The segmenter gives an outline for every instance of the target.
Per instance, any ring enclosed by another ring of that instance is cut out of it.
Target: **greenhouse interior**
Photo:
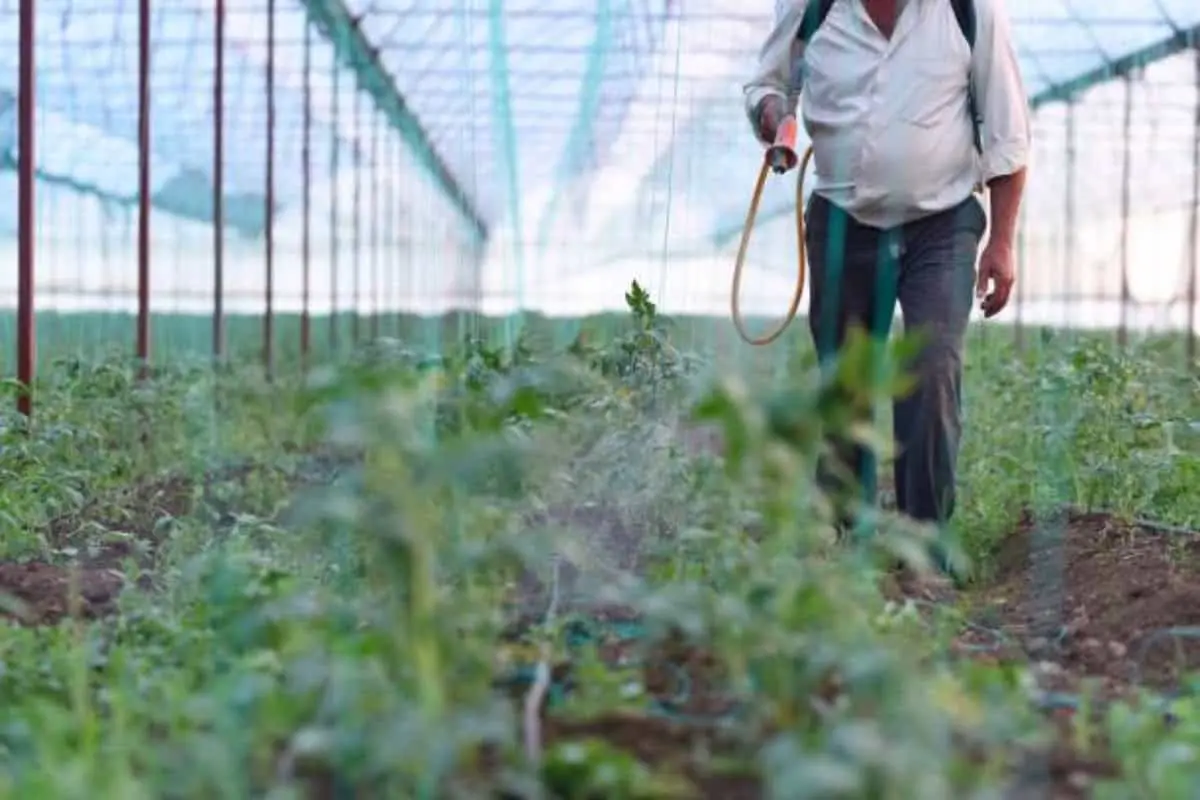
[[[729,273],[762,152],[746,122],[742,92],[775,13],[770,3],[540,4],[258,0],[164,0],[145,7],[136,0],[45,0],[36,4],[30,42],[22,39],[17,0],[3,6],[6,197],[18,197],[20,68],[28,59],[34,91],[33,228],[23,233],[17,202],[4,205],[5,257],[17,265],[21,235],[32,238],[37,310],[138,310],[140,227],[148,227],[149,296],[152,313],[212,313],[216,272],[225,313],[262,314],[268,259],[273,262],[272,304],[280,312],[383,311],[436,315],[453,308],[502,315],[527,311],[568,318],[622,307],[620,285],[638,279],[670,314],[726,315]],[[1006,4],[1034,119],[1034,156],[1021,229],[1020,295],[999,321],[1139,330],[1188,328],[1196,264],[1197,7],[1188,0],[1126,0],[1104,3],[1010,0]],[[753,240],[744,291],[747,312],[778,318],[792,289],[795,255],[793,188],[786,177],[769,184]],[[18,270],[10,269],[0,285],[4,305],[16,308]],[[150,208],[144,223],[138,213],[143,162]]]
[[[1196,345],[1200,322],[1200,0],[831,0],[824,47],[842,59],[887,12],[910,34],[952,32],[948,7],[1012,49],[1004,56],[1007,121],[1029,119],[1028,159],[979,185],[979,233],[953,226],[927,250],[983,245],[935,264],[946,297],[871,305],[872,332],[822,346],[827,292],[867,297],[861,271],[831,281],[837,201],[818,206],[830,184],[858,200],[868,176],[839,187],[821,154],[822,120],[757,137],[747,90],[787,20],[800,21],[798,0],[0,0],[0,547],[0,799],[823,800],[1196,800],[1200,774],[1200,405]],[[860,239],[861,263],[903,263],[924,217]],[[891,172],[931,185],[944,141],[903,120],[926,148]],[[951,102],[978,88],[979,42],[967,35],[960,74],[938,67]],[[990,315],[986,290],[968,307],[968,282],[1016,272],[1007,306]],[[971,181],[964,101],[959,130],[963,196]],[[875,52],[901,53],[899,34],[874,36]],[[884,133],[854,151],[895,144],[887,115]],[[824,112],[818,81],[801,101]],[[838,112],[863,98],[825,97]]]

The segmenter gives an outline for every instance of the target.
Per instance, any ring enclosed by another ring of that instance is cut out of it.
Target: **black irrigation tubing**
[[[667,698],[651,698],[648,710],[650,715],[686,724],[714,724],[735,718],[745,709],[736,705],[732,710],[709,714],[697,714],[684,711],[692,691],[691,678],[681,665],[665,665],[675,671],[677,678],[676,690]],[[607,621],[577,618],[567,624],[565,632],[567,648],[572,651],[605,638],[631,642],[645,637],[644,627],[637,621]],[[1131,683],[1141,686],[1144,664],[1151,647],[1164,641],[1189,639],[1200,641],[1200,626],[1164,627],[1152,632],[1140,643],[1132,663]],[[1001,629],[967,620],[960,624],[960,629],[974,632],[991,639],[991,643],[959,645],[961,650],[980,654],[1000,651],[1007,647],[1019,647],[1019,643]],[[1041,711],[1078,710],[1083,704],[1082,696],[1075,692],[1038,692],[1032,699],[1034,707]],[[1125,518],[1129,525],[1149,533],[1174,536],[1200,536],[1197,531],[1144,518]],[[533,686],[537,665],[516,668],[498,683],[511,687]],[[548,705],[561,704],[575,685],[569,677],[551,683],[547,692]],[[1153,706],[1169,720],[1171,703],[1189,693],[1177,691],[1157,695]],[[1068,513],[1109,515],[1120,519],[1124,516],[1110,509],[1094,508],[1086,509],[1070,507],[1065,509]],[[1051,649],[1061,649],[1070,633],[1064,625],[1049,644]],[[914,604],[937,608],[937,603],[917,600]]]

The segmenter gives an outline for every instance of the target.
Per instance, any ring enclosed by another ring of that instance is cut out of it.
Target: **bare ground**
[[[1048,689],[1075,691],[1086,682],[1096,682],[1103,695],[1122,695],[1137,684],[1167,691],[1177,686],[1182,673],[1200,671],[1200,639],[1177,629],[1200,624],[1200,536],[1146,523],[1123,521],[1105,514],[1069,510],[1039,521],[1027,514],[1016,532],[1005,541],[995,556],[996,574],[989,582],[966,595],[976,621],[1003,634],[1009,655],[1053,666],[1045,670]]]
[[[226,512],[210,490],[221,483],[242,482],[256,469],[270,469],[259,464],[243,463],[215,469],[200,477],[175,474],[148,479],[114,494],[94,498],[79,509],[49,521],[44,536],[52,551],[79,544],[95,531],[120,531],[123,536],[72,548],[80,554],[69,562],[27,561],[0,561],[0,615],[26,625],[52,625],[69,616],[93,620],[115,612],[119,594],[128,586],[124,565],[132,559],[143,572],[139,579],[140,588],[150,589],[155,562],[163,540],[165,519],[186,517],[204,506],[218,517]],[[307,472],[330,470],[329,458],[318,454]],[[294,477],[298,485],[313,482],[304,472]]]

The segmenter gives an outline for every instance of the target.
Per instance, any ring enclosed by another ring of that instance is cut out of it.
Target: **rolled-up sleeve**
[[[984,182],[1018,172],[1028,164],[1031,137],[1029,106],[1019,69],[1010,23],[1003,0],[975,0],[977,19],[976,40],[973,55],[973,82],[979,114],[982,118],[981,134],[982,152],[981,169]]]
[[[753,121],[756,108],[764,98],[774,95],[789,101],[791,113],[795,113],[795,94],[790,89],[795,51],[793,45],[796,39],[808,0],[777,0],[775,8],[775,24],[761,47],[755,71],[750,81],[743,85],[746,115]]]

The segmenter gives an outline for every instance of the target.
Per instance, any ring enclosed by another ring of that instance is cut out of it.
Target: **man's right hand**
[[[776,95],[768,95],[759,102],[755,115],[756,123],[756,134],[763,143],[769,145],[774,143],[779,127],[788,113],[785,99]]]

